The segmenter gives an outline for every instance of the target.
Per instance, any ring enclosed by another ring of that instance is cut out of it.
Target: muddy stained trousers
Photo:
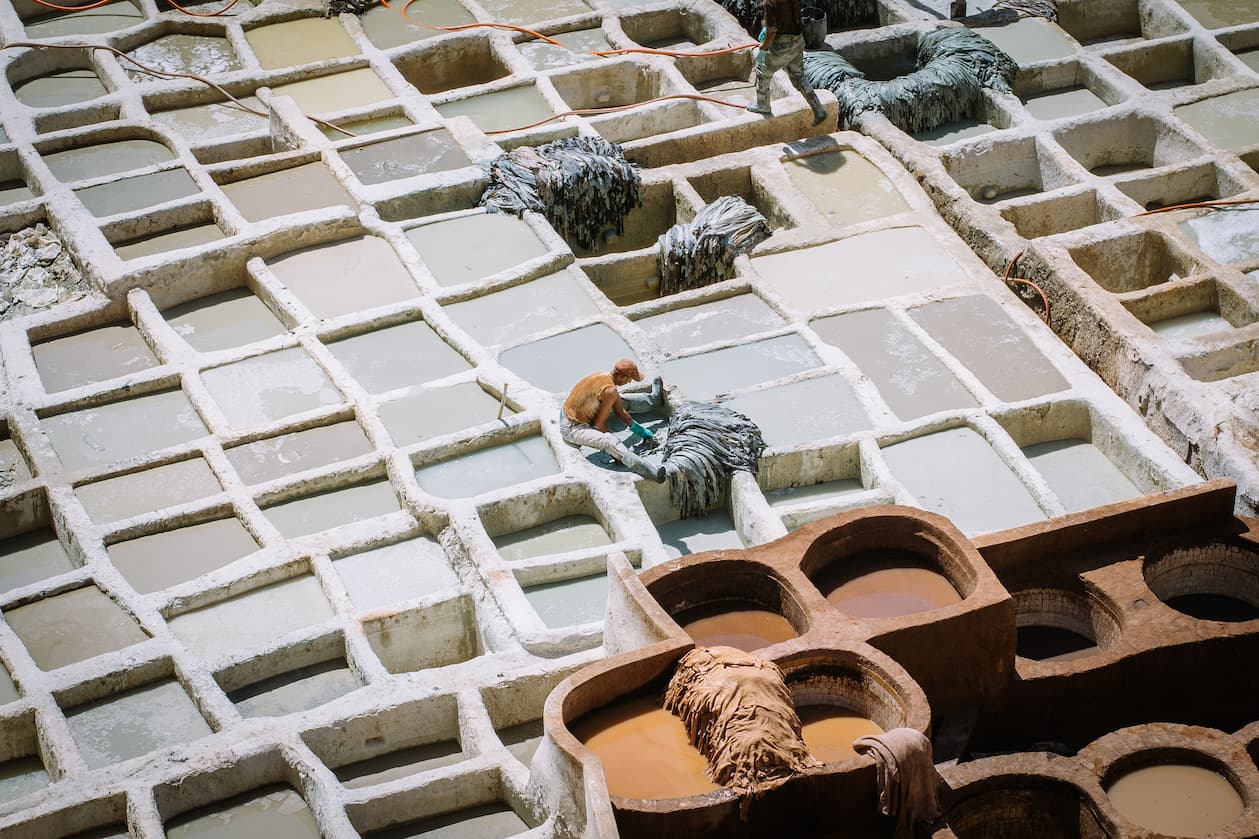
[[[812,106],[817,99],[814,90],[804,76],[804,41],[802,35],[777,35],[768,48],[762,47],[756,49],[754,56],[756,79],[757,101],[766,107],[771,100],[770,87],[772,77],[777,71],[785,69],[792,84]]]
[[[560,427],[562,439],[568,444],[579,447],[584,446],[604,452],[624,465],[628,465],[638,458],[614,435],[607,432],[602,432],[588,424],[573,422],[560,410]],[[622,402],[629,413],[642,413],[658,407],[649,394],[622,394]]]

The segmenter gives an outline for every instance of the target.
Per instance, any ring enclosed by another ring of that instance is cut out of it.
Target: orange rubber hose
[[[244,111],[266,118],[268,113],[248,106],[217,83],[200,75],[157,70],[146,65],[123,52],[110,46],[91,44],[50,44],[21,41],[16,41],[2,45],[0,49],[22,48],[45,49],[72,49],[105,50],[138,67],[141,71],[158,77],[191,79],[206,85],[220,93]],[[352,132],[324,120],[304,114],[311,121],[352,137],[358,136]]]
[[[528,130],[568,116],[593,116],[624,111],[662,101],[682,99],[709,102],[728,107],[744,110],[745,106],[723,100],[696,94],[671,94],[625,105],[602,108],[579,109],[562,112],[530,124],[511,128],[486,131],[482,132],[489,136]]]
[[[1044,309],[1042,320],[1048,324],[1050,308],[1047,296],[1041,287],[1033,281],[1018,277],[1011,276],[1012,271],[1016,263],[1023,255],[1026,251],[1021,251],[1010,260],[1007,266],[1002,280],[1007,284],[1013,282],[1022,283],[1031,287],[1039,293]]]
[[[1259,198],[1250,198],[1246,199],[1226,199],[1192,202],[1164,207],[1139,213],[1133,217],[1140,217],[1185,209],[1206,208],[1247,204],[1259,204]]]

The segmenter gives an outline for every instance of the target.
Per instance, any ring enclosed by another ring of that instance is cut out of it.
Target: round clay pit
[[[1079,839],[1083,837],[1108,837],[1116,835],[1108,830],[1092,799],[1074,784],[1052,778],[1035,776],[998,776],[982,779],[958,791],[952,803],[947,806],[944,818],[953,835],[959,839]],[[947,831],[938,831],[936,837],[949,836]]]
[[[1145,581],[1153,593],[1172,609],[1201,620],[1229,622],[1243,622],[1259,618],[1259,574],[1256,570],[1259,549],[1248,542],[1215,541],[1171,549],[1146,561],[1144,569]]]
[[[1069,662],[1094,656],[1113,645],[1120,633],[1119,623],[1114,614],[1101,602],[1084,594],[1059,588],[1031,588],[1013,592],[1017,632],[1017,653],[1019,657],[1040,662]]]

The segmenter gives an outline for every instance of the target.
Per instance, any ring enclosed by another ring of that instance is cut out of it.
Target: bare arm
[[[627,426],[633,421],[624,406],[619,393],[615,387],[608,387],[601,392],[599,410],[592,424],[598,430],[604,432],[608,431],[606,424],[609,416],[613,413]]]

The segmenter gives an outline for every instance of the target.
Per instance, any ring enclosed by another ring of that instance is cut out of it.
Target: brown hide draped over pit
[[[665,695],[664,707],[681,718],[695,747],[707,758],[710,779],[743,795],[749,793],[754,796],[777,786],[804,769],[821,764],[809,755],[801,736],[801,725],[782,673],[774,663],[731,647],[698,647],[680,659]]]

